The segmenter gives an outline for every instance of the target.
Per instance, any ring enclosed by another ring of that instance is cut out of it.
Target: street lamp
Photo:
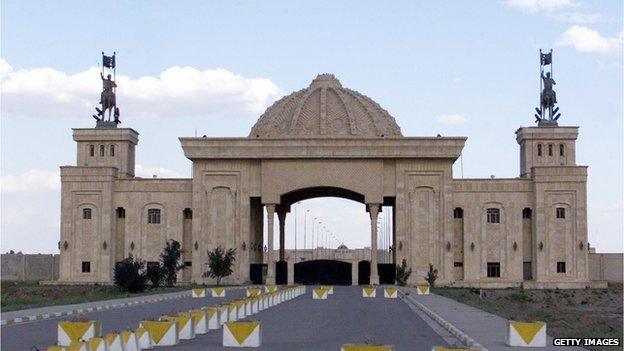
[[[307,223],[307,215],[310,211],[309,209],[305,211],[304,218],[304,237],[303,248],[305,251],[306,247],[306,241]]]

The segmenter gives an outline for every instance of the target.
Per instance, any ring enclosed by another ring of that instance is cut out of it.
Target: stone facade
[[[377,250],[377,219],[382,206],[391,206],[393,213],[393,257],[396,263],[405,258],[414,271],[426,271],[430,262],[439,270],[439,283],[444,285],[505,287],[522,283],[530,287],[581,287],[589,283],[586,205],[587,167],[575,164],[575,143],[579,127],[522,127],[515,132],[520,149],[520,177],[512,179],[453,179],[452,166],[462,152],[466,137],[404,137],[392,117],[369,97],[345,88],[331,75],[319,75],[309,87],[279,100],[263,114],[248,136],[243,138],[179,138],[185,155],[193,162],[193,179],[143,179],[134,177],[134,152],[139,133],[127,128],[73,129],[78,148],[77,166],[61,166],[62,186],[61,253],[60,280],[110,282],[115,262],[130,254],[148,261],[156,260],[166,240],[175,239],[182,243],[188,268],[180,279],[201,282],[208,251],[217,246],[237,248],[238,254],[234,274],[227,279],[228,284],[249,282],[250,264],[278,261],[274,251],[278,246],[270,235],[267,244],[262,239],[264,211],[268,214],[266,226],[271,233],[277,230],[283,238],[285,220],[292,204],[310,198],[327,196],[340,197],[365,203],[371,219],[371,253]],[[376,255],[368,255],[371,262],[371,282],[378,282]],[[275,265],[268,265],[267,283],[275,280]],[[412,274],[411,283],[424,283],[423,275]]]

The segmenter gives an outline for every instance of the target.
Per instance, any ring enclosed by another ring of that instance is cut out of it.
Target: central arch
[[[285,206],[289,206],[297,202],[322,197],[333,197],[346,199],[365,204],[365,196],[357,192],[345,188],[326,186],[318,186],[312,187],[304,188],[288,192],[280,196],[281,203]]]

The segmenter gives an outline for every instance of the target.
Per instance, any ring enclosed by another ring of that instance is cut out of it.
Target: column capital
[[[367,212],[369,212],[371,219],[376,221],[377,219],[378,214],[381,212],[381,204],[377,203],[369,203],[371,204],[366,204],[367,210]]]
[[[267,210],[267,212],[272,214],[275,213],[277,204],[264,204]]]

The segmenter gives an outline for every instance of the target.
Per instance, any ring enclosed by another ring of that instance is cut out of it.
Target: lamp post
[[[310,211],[309,209],[305,211],[304,218],[304,235],[303,248],[305,251],[306,247],[306,241],[307,223],[307,215]]]

